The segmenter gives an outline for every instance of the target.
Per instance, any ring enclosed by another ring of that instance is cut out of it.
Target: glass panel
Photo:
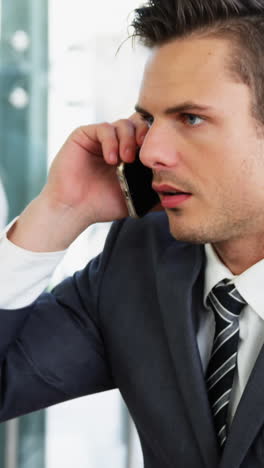
[[[1,144],[0,163],[9,204],[9,218],[11,219],[19,213],[32,198],[36,196],[45,181],[46,173],[47,117],[47,2],[42,0],[11,0],[2,0],[1,8],[2,14],[0,49],[1,62],[0,67],[0,140]]]
[[[35,197],[42,187],[46,177],[47,131],[47,62],[48,58],[47,39],[47,2],[43,0],[1,0],[0,69],[0,141],[1,145],[0,158],[0,175],[6,191],[9,209],[9,220],[19,214],[30,200]],[[4,468],[44,468],[44,437],[45,419],[44,412],[40,411],[9,422],[1,425],[0,439],[1,447],[1,459],[0,466]]]

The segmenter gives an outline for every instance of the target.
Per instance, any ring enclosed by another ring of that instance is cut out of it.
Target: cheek
[[[226,180],[230,178],[233,168],[231,170],[230,166],[232,166],[231,161],[227,161],[226,154],[223,147],[218,147],[215,145],[200,145],[199,151],[193,151],[193,157],[189,161],[188,168],[193,176],[194,180],[200,185],[201,183],[201,189],[203,189],[203,185],[207,190],[210,186],[212,188],[217,188],[218,184],[222,185],[226,185]]]
[[[252,164],[250,164],[248,160],[237,161],[231,160],[219,167],[216,173],[215,184],[215,192],[212,188],[212,198],[214,197],[218,200],[219,204],[234,211],[235,210],[246,212],[250,211],[255,206],[256,209],[264,204],[264,188],[263,177],[259,168]]]
[[[227,201],[228,197],[239,202],[239,199],[249,200],[257,191],[259,196],[264,196],[264,144],[245,131],[245,135],[240,131],[212,131],[208,130],[204,134],[192,139],[184,150],[184,154],[188,155],[186,162],[187,169],[192,178],[193,182],[197,184],[197,190],[207,196],[218,197],[222,197]]]

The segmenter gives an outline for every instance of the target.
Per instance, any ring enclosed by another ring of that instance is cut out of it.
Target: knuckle
[[[134,131],[134,125],[130,120],[126,119],[120,119],[114,123],[115,127],[122,129],[123,129],[127,130],[131,132]]]
[[[113,128],[113,127],[109,122],[105,121],[106,122],[102,122],[100,125],[101,128],[107,130],[112,130]]]
[[[84,129],[84,126],[78,126],[80,127],[76,127],[72,132],[72,136],[74,134],[78,134],[78,135],[83,133]]]
[[[78,126],[80,127],[76,127],[70,134],[67,140],[80,141],[82,141],[87,135],[88,130],[88,126]]]
[[[100,139],[102,142],[102,143],[110,141],[115,140],[116,136],[116,132],[114,127],[108,122],[104,122],[100,124],[99,125],[98,130],[98,134]]]
[[[115,127],[117,125],[123,125],[127,123],[127,119],[121,118],[123,119],[119,119],[116,121],[114,123]]]

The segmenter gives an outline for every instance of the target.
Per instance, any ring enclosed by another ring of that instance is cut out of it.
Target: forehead
[[[220,87],[228,83],[235,84],[228,73],[226,64],[230,53],[230,42],[223,39],[207,38],[199,39],[190,38],[186,39],[178,39],[160,47],[152,50],[146,65],[142,82],[140,93],[140,103],[147,105],[146,101],[158,100],[159,97],[163,99],[167,96],[169,100],[171,96],[176,97],[190,99],[205,98],[207,99],[211,97],[215,99]]]

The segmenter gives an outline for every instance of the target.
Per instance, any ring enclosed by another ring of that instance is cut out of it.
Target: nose
[[[179,158],[180,154],[179,152],[178,145],[175,141],[175,136],[171,135],[170,132],[163,128],[154,128],[154,124],[148,131],[141,147],[140,154],[140,159],[143,164],[153,170],[160,170],[177,166],[179,162]]]

